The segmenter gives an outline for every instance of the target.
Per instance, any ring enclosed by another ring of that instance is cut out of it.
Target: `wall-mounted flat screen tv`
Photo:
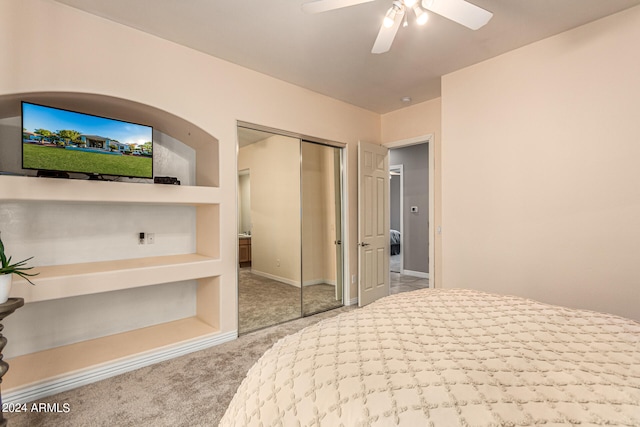
[[[41,105],[26,102],[22,102],[22,168],[49,171],[82,173],[90,175],[104,175],[143,178],[153,178],[153,129],[149,126]]]

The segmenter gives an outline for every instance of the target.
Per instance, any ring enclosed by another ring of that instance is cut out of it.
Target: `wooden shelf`
[[[49,201],[72,202],[118,203],[191,205],[195,206],[217,204],[221,201],[218,187],[169,185],[138,183],[81,180],[73,179],[40,178],[20,176],[0,175],[0,200],[45,202]]]
[[[26,280],[14,275],[10,297],[22,297],[27,303],[126,289],[130,288],[216,276],[220,274],[220,260],[196,254],[185,254],[142,258],[39,267],[35,267],[33,271],[40,274],[32,279],[37,286],[30,285]]]
[[[17,388],[40,382],[72,372],[90,368],[116,360],[138,355],[165,347],[176,346],[192,340],[220,333],[217,329],[205,323],[196,317],[192,317],[122,333],[85,341],[25,355],[9,359],[10,368],[7,374],[3,377],[2,388],[3,394]]]

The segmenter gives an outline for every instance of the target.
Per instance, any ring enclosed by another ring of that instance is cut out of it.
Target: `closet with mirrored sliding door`
[[[305,316],[343,306],[343,224],[342,177],[343,147],[311,141],[284,132],[280,133],[252,125],[240,124],[238,130],[238,330],[242,334]]]

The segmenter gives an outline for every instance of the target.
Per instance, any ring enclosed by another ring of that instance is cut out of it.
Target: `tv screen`
[[[94,175],[106,175],[145,178],[153,178],[153,127],[118,120],[35,104],[22,101],[22,168],[45,171],[72,172]]]

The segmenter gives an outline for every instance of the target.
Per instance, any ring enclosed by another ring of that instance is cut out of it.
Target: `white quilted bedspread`
[[[390,296],[368,306],[327,319],[280,340],[253,366],[239,388],[219,426],[484,426],[577,425],[581,427],[599,425],[640,426],[640,324],[630,320],[594,312],[573,310],[514,297],[501,296],[466,290],[424,290]]]

